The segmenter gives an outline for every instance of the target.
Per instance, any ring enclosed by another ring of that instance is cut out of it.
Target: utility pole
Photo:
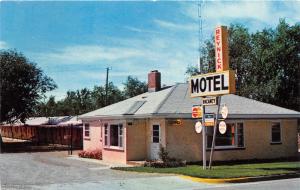
[[[199,0],[198,3],[198,36],[199,54],[198,67],[199,73],[204,74],[203,63],[202,50],[203,42],[202,44],[203,36],[203,32],[202,27],[203,23],[201,22],[203,22],[202,17],[202,6],[203,6],[201,1]]]
[[[105,105],[106,107],[108,103],[107,99],[108,93],[108,77],[110,68],[108,66],[106,69],[106,81],[105,96]]]

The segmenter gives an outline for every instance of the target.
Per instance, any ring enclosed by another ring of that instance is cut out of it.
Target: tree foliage
[[[0,121],[7,121],[11,122],[17,119],[21,119],[23,123],[27,117],[34,112],[35,107],[46,92],[55,89],[56,85],[52,79],[45,75],[41,69],[36,66],[36,64],[27,59],[24,55],[15,51],[11,50],[4,50],[0,52],[0,71],[1,113]]]
[[[280,20],[279,23],[275,29],[266,29],[252,33],[249,32],[248,29],[241,25],[230,25],[229,30],[229,46],[230,68],[237,71],[236,82],[237,94],[243,96],[288,108],[300,111],[300,71],[300,24],[298,23],[292,26],[286,23],[285,20]],[[206,72],[214,72],[215,68],[215,53],[213,39],[207,41],[203,52],[207,63]],[[190,66],[187,69],[187,74],[192,75],[197,73],[197,70]]]
[[[147,91],[147,84],[144,82],[139,81],[136,77],[128,76],[126,82],[124,84],[124,89],[123,94],[124,92],[124,97],[127,98],[133,97],[137,95],[141,94]]]
[[[52,95],[46,102],[41,102],[36,111],[36,116],[51,116],[74,115],[80,115],[106,106],[123,100],[137,95],[145,92],[147,89],[146,83],[138,80],[138,79],[128,75],[126,82],[124,84],[124,90],[122,91],[110,81],[108,85],[107,102],[105,102],[105,98],[106,92],[105,86],[96,86],[91,90],[84,88],[80,90],[72,91],[68,91],[65,98],[56,102],[55,99]]]

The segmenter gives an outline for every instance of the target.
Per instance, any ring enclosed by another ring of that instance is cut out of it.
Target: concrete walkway
[[[86,162],[94,163],[98,164],[103,165],[107,168],[120,167],[132,167],[132,165],[124,164],[109,162],[101,160],[93,159],[86,158],[82,158],[77,155],[71,155],[67,157],[68,159],[72,160],[76,160]]]

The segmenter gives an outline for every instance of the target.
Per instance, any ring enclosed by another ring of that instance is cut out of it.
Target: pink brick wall
[[[96,121],[92,122],[89,122],[90,126],[90,137],[88,137],[84,136],[85,127],[83,127],[83,149],[86,150],[102,149],[101,134],[101,127],[100,122]]]

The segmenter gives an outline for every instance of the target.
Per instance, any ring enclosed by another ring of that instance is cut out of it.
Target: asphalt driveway
[[[42,153],[22,153],[0,154],[0,190],[11,189],[62,189],[66,190],[81,189],[87,190],[92,189],[102,189],[117,190],[121,189],[128,190],[141,190],[145,189],[164,190],[179,190],[202,189],[277,189],[277,187],[282,187],[279,189],[298,189],[299,185],[299,179],[293,179],[251,183],[239,184],[210,184],[194,182],[175,175],[157,174],[151,174],[119,171],[110,169],[106,166],[98,163],[89,162],[73,159],[67,156],[65,152],[46,152]]]
[[[139,173],[118,171],[109,169],[107,166],[96,163],[71,159],[66,156],[66,153],[58,152],[42,153],[22,153],[0,154],[0,181],[2,189],[81,189],[84,187],[87,189],[160,189],[189,189],[199,187],[199,183],[192,182],[173,175],[155,174],[143,174]],[[205,183],[204,186],[208,186]]]

